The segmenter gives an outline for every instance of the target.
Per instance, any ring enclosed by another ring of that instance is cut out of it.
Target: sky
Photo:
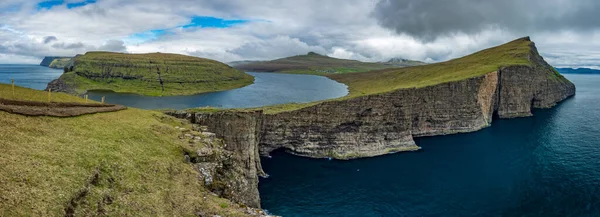
[[[549,63],[557,67],[581,67],[600,68],[600,2],[595,0],[403,0],[135,0],[0,0],[0,63],[23,63],[38,64],[44,56],[70,56],[96,50],[135,53],[161,52],[183,54],[213,59],[225,62],[244,60],[266,60],[307,53],[311,51],[335,57],[368,61],[384,61],[395,57],[431,62],[439,62],[459,57],[522,37],[529,36],[535,41],[539,51]]]

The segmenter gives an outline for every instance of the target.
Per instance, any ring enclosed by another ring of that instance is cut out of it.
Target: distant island
[[[314,74],[319,75],[338,74],[370,71],[377,70],[412,66],[425,65],[424,62],[408,60],[400,58],[394,58],[386,62],[363,62],[355,60],[341,59],[331,57],[313,52],[310,52],[305,55],[300,55],[267,61],[240,61],[228,63],[228,64],[238,69],[246,71],[267,72],[292,73],[295,74]]]
[[[562,74],[600,74],[600,70],[588,68],[575,68],[577,69],[571,68],[556,68],[557,71]]]
[[[73,58],[74,57],[69,57],[51,56],[46,56],[42,61],[39,66],[43,66],[51,68],[61,69],[70,64]]]
[[[89,90],[109,90],[117,92],[132,93],[153,96],[186,95],[239,88],[253,83],[254,77],[218,61],[195,57],[176,54],[159,53],[135,54],[104,52],[89,52],[84,55],[77,56],[64,65],[65,73],[58,79],[53,81],[48,85],[48,89],[77,95],[82,94]],[[63,63],[65,58],[59,57],[50,58],[44,58],[42,65],[52,65],[46,63],[52,59],[52,63],[58,61]]]

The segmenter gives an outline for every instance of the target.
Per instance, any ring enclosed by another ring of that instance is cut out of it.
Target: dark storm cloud
[[[47,44],[53,41],[57,41],[58,40],[57,37],[53,36],[48,36],[44,37],[44,41],[43,39],[44,44]]]
[[[600,12],[600,1],[594,0],[580,0],[576,1],[560,0],[449,0],[442,1],[435,0],[379,0],[372,14],[378,21],[381,26],[392,29],[399,33],[404,33],[425,40],[433,40],[439,36],[459,33],[474,34],[490,28],[501,28],[518,33],[525,34],[535,31],[573,30],[578,31],[600,28]]]
[[[103,45],[98,48],[99,50],[104,51],[123,52],[125,52],[127,49],[123,41],[119,40],[109,40]]]

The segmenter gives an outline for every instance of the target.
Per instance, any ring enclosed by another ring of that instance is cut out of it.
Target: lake
[[[343,84],[322,76],[308,75],[267,73],[247,72],[255,77],[254,83],[244,87],[231,90],[186,96],[175,96],[155,97],[124,93],[118,93],[107,91],[89,91],[89,98],[98,101],[104,96],[107,103],[119,104],[131,107],[146,109],[182,109],[208,106],[226,108],[246,108],[288,103],[304,103],[341,97],[348,94],[347,86]],[[49,82],[59,77],[63,71],[35,65],[0,65],[0,83],[10,83],[13,78],[17,85],[40,90],[44,90]]]
[[[145,109],[162,109],[166,108],[177,109],[183,109],[209,106],[213,107],[230,108],[246,108],[288,103],[302,103],[322,100],[341,97],[348,94],[347,86],[343,84],[322,76],[308,75],[267,73],[247,72],[251,75],[255,77],[254,83],[241,88],[225,91],[206,93],[188,96],[171,96],[157,97],[145,96],[134,94],[118,93],[102,91],[89,91],[89,98],[95,100],[100,100],[102,96],[106,96],[106,102],[116,104]]]
[[[364,159],[345,161],[301,158],[282,152],[273,153],[271,158],[262,158],[263,168],[271,177],[260,180],[259,188],[262,201],[262,207],[277,215],[290,216],[600,216],[600,84],[600,75],[564,75],[577,85],[577,95],[552,109],[534,111],[534,117],[513,119],[494,120],[492,127],[473,133],[422,138],[417,138],[416,143],[424,149],[418,152],[402,153]]]

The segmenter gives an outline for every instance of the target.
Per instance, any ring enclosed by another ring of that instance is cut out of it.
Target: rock
[[[201,175],[201,179],[203,182],[205,186],[209,186],[213,184],[214,178],[213,178],[216,173],[217,164],[215,163],[208,163],[204,162],[206,163],[199,163],[195,164],[195,166],[200,174]]]

